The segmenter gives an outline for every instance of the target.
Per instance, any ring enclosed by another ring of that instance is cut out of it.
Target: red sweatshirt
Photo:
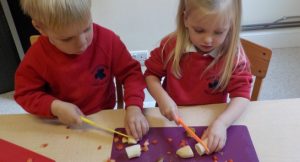
[[[197,105],[218,103],[222,103],[226,102],[228,93],[229,93],[231,98],[238,97],[250,98],[252,76],[249,69],[249,65],[246,59],[238,63],[231,77],[227,88],[223,91],[214,91],[214,89],[218,83],[219,77],[219,73],[222,67],[222,65],[219,61],[213,68],[209,70],[201,77],[204,71],[207,67],[214,59],[219,54],[212,52],[207,54],[203,53],[198,53],[195,47],[187,49],[186,53],[182,58],[180,62],[181,73],[182,77],[178,79],[172,74],[172,60],[166,63],[165,63],[171,51],[174,49],[176,41],[171,40],[166,43],[164,39],[160,46],[152,51],[149,59],[145,63],[147,69],[145,72],[145,76],[153,75],[161,79],[164,77],[163,87],[170,96],[176,103],[178,105]],[[244,56],[244,52],[242,48],[239,48],[239,55]]]
[[[115,88],[113,80],[114,77],[124,84],[124,98],[126,106],[132,105],[136,105],[143,108],[144,94],[143,90],[146,86],[139,62],[133,59],[123,43],[113,32],[93,23],[94,36],[91,44],[83,54],[77,55],[70,55],[63,53],[50,43],[47,37],[41,36],[35,44],[31,46],[18,68],[15,75],[15,99],[27,112],[41,116],[48,117],[52,117],[50,106],[53,100],[58,99],[63,101],[72,103],[78,106],[84,114],[88,115],[99,111],[105,109],[113,108],[116,102],[115,93]]]

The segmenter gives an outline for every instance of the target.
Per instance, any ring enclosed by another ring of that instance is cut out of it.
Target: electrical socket
[[[148,50],[140,50],[136,51],[130,51],[131,54],[134,59],[140,62],[141,65],[144,65],[145,60],[148,58],[148,52],[149,54]]]

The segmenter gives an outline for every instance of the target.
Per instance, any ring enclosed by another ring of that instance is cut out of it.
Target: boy
[[[126,106],[125,125],[127,133],[132,135],[136,138],[140,138],[147,133],[149,126],[141,110],[143,106],[145,82],[141,71],[140,64],[131,57],[128,51],[117,35],[111,31],[96,24],[93,25],[90,11],[91,5],[91,0],[21,0],[21,4],[23,11],[31,17],[33,26],[42,34],[35,44],[31,46],[17,70],[15,77],[15,99],[24,109],[30,113],[43,117],[56,117],[63,123],[68,125],[81,124],[80,115],[86,115],[98,112],[103,109],[113,108],[115,104],[115,89],[113,79],[114,77],[124,84],[124,97]]]

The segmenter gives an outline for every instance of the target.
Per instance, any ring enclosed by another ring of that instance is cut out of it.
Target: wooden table
[[[55,121],[42,119],[29,115],[0,115],[0,138],[24,147],[53,159],[59,162],[74,162],[78,161],[98,162],[102,162],[110,157],[113,135],[103,131],[95,130],[89,127],[82,129],[66,129],[66,126],[62,125]],[[299,152],[300,148],[300,98],[292,99],[253,102],[252,102],[240,119],[233,124],[239,125],[247,125],[255,148],[260,161],[265,162],[300,161],[300,156]],[[225,104],[210,105],[187,107],[180,108],[180,113],[186,123],[192,126],[207,126],[224,110]],[[112,128],[123,127],[124,110],[105,110],[88,117],[100,124]],[[171,126],[177,126],[172,122],[170,122],[161,116],[158,109],[152,108],[144,110],[151,127]],[[45,149],[40,146],[45,143],[49,143]],[[99,151],[97,148],[101,145],[102,147]]]

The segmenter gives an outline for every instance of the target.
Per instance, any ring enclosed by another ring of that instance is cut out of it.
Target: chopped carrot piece
[[[141,148],[143,152],[145,152],[149,150],[148,146],[146,145],[145,145]]]
[[[122,150],[124,147],[124,145],[120,143],[116,145],[116,149],[118,150]]]
[[[116,160],[110,158],[105,161],[107,162],[116,162]]]
[[[182,139],[180,142],[179,146],[182,147],[187,145],[187,144],[186,140]]]
[[[48,146],[48,144],[46,142],[44,145],[43,143],[40,147],[44,148]]]
[[[215,154],[212,158],[214,160],[218,160],[218,158]]]
[[[113,141],[115,142],[113,143],[117,143],[119,140],[119,138],[118,137],[114,137]]]
[[[152,143],[153,144],[157,144],[158,142],[156,139],[152,140],[151,144]]]

